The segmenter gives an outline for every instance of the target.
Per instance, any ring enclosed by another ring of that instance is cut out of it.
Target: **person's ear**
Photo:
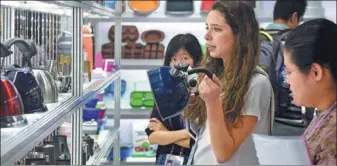
[[[299,20],[298,13],[296,12],[294,12],[291,17],[291,23],[297,25],[299,24]]]
[[[311,65],[311,69],[310,73],[311,73],[310,75],[315,79],[313,80],[320,81],[322,80],[324,75],[324,71],[322,66],[316,63],[314,63]]]

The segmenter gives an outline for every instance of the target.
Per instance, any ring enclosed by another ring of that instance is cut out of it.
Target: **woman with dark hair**
[[[273,109],[271,105],[273,98],[273,91],[267,75],[258,65],[259,55],[259,26],[252,7],[242,1],[216,1],[207,17],[206,24],[206,32],[205,37],[207,45],[207,55],[200,65],[207,68],[214,73],[212,78],[203,75],[199,75],[198,84],[199,96],[191,97],[184,115],[188,120],[188,127],[191,137],[195,139],[195,143],[192,148],[188,164],[199,165],[227,164],[230,165],[257,165],[259,164],[252,136],[252,133],[269,134],[271,126]]]
[[[157,150],[156,161],[156,165],[166,165],[168,161],[181,164],[185,164],[188,158],[190,151],[189,147],[190,143],[190,138],[188,133],[185,129],[185,123],[182,116],[177,116],[164,121],[162,120],[155,105],[151,115],[151,119],[146,131],[150,143],[159,145]],[[185,64],[189,64],[190,67],[194,67],[197,66],[202,58],[202,53],[200,44],[198,40],[194,35],[188,33],[186,34],[179,34],[173,37],[168,44],[167,49],[165,53],[164,66],[169,66],[173,67],[175,63]]]
[[[313,165],[336,165],[336,119],[337,63],[337,25],[329,20],[323,19],[316,19],[304,23],[295,29],[288,37],[285,43],[285,50],[284,59],[287,73],[286,78],[291,90],[294,104],[309,107],[313,107],[317,109],[316,115],[304,133],[304,137],[307,147],[309,156]]]

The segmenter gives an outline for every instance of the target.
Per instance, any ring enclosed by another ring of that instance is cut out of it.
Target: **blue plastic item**
[[[112,1],[105,1],[105,6],[109,8],[115,9],[116,1],[114,0]]]
[[[85,105],[86,108],[96,108],[96,107],[98,100],[97,98],[94,98],[92,99],[87,103]]]
[[[102,111],[105,111],[100,108],[83,108],[83,121],[91,121],[93,118],[95,121],[99,120],[100,116],[101,113],[102,115]]]
[[[125,160],[127,158],[132,156],[132,147],[121,147],[120,150],[120,156],[121,160]],[[109,154],[108,157],[109,160],[113,160],[113,149],[112,148]]]
[[[152,92],[153,92],[157,108],[162,119],[165,120],[178,115],[182,113],[189,100],[189,93],[188,88],[186,82],[183,77],[175,77],[171,76],[170,72],[171,68],[166,66],[155,69],[153,69],[147,72]]]
[[[110,92],[113,96],[114,94],[114,80],[112,83],[105,88],[104,93],[105,94],[109,94]],[[121,96],[123,96],[126,90],[126,81],[122,79],[121,80]]]

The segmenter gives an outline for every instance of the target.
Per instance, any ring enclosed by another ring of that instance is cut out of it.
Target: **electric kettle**
[[[39,87],[36,79],[32,72],[32,70],[28,67],[22,67],[22,68],[18,65],[15,64],[13,65],[5,68],[5,74],[8,78],[14,84],[21,96],[23,102],[24,108],[24,113],[28,113],[43,112],[47,110],[47,108],[43,103],[44,101],[42,91],[40,87]],[[32,52],[29,45],[28,46],[27,42],[21,39],[17,38],[13,38],[6,40],[3,44],[9,49],[12,45],[16,45],[21,52],[25,60],[24,63],[27,62],[27,58],[31,56]]]
[[[0,106],[0,116],[1,128],[17,126],[23,125],[27,124],[27,119],[23,116],[24,108],[21,97],[18,91],[12,82],[6,77],[2,71],[2,64],[4,63],[1,63],[1,69],[0,67],[1,72],[0,93],[0,101],[1,99]],[[0,58],[4,58],[10,55],[11,51],[8,50],[6,46],[1,43],[0,42],[1,51]]]
[[[21,67],[27,67],[31,68],[36,79],[38,84],[42,91],[44,102],[45,104],[52,103],[56,103],[58,100],[58,89],[54,79],[50,73],[46,70],[37,68],[32,68],[31,61],[32,56],[35,56],[37,52],[36,46],[35,42],[31,40],[27,40],[28,45],[29,45],[32,52],[31,56],[26,58],[24,57],[23,61],[23,66]],[[24,61],[28,61],[26,62],[24,62]]]
[[[206,74],[210,78],[212,78],[212,73],[208,69],[204,68],[198,68],[188,69],[189,65],[187,64],[176,64],[173,68],[165,66],[155,69],[150,70],[147,72],[150,85],[152,91],[155,99],[156,105],[158,109],[160,117],[164,120],[171,118],[178,115],[182,113],[187,104],[192,91],[191,92],[191,88],[194,88],[197,84],[197,80],[193,78],[194,79],[189,79],[188,76],[197,73],[202,73]],[[198,95],[197,91],[194,95]]]

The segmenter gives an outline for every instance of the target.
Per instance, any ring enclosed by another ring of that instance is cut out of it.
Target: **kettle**
[[[197,68],[189,69],[189,64],[175,64],[173,68],[166,66],[150,70],[147,72],[150,85],[151,89],[153,93],[160,117],[164,120],[168,119],[181,114],[188,103],[189,97],[191,95],[198,95],[198,92],[192,94],[191,88],[194,88],[197,84],[197,80],[193,78],[194,79],[189,79],[189,76],[198,73],[202,73],[206,74],[210,78],[212,78],[212,73],[208,69],[204,68]]]
[[[36,79],[38,84],[42,91],[44,102],[46,104],[50,103],[54,103],[58,102],[58,89],[54,79],[52,75],[47,70],[36,68],[32,68],[31,62],[31,58],[37,54],[37,51],[35,42],[32,40],[27,40],[28,45],[30,46],[31,52],[32,54],[28,57],[23,57],[23,61],[22,67],[27,67],[31,68]],[[28,66],[23,66],[26,65]]]
[[[8,78],[11,82],[12,81],[15,86],[20,94],[23,102],[24,108],[24,113],[28,113],[43,112],[47,110],[47,108],[43,103],[44,101],[42,91],[40,87],[38,85],[37,81],[30,68],[26,67],[22,67],[22,68],[18,65],[15,64],[13,65],[5,68],[5,74]],[[27,42],[21,39],[17,38],[13,38],[6,40],[3,44],[9,49],[12,45],[16,45],[19,49],[24,57],[26,59],[31,56],[32,52],[29,45],[28,46]]]
[[[0,67],[1,72],[0,93],[0,101],[1,99],[0,106],[0,114],[1,128],[8,127],[18,126],[27,124],[27,119],[23,116],[24,108],[21,97],[18,91],[12,82],[6,77],[2,71],[2,62],[1,64],[1,69]],[[1,43],[0,42],[1,51],[0,58],[4,58],[10,55],[11,53],[12,52],[8,50],[6,46]]]

